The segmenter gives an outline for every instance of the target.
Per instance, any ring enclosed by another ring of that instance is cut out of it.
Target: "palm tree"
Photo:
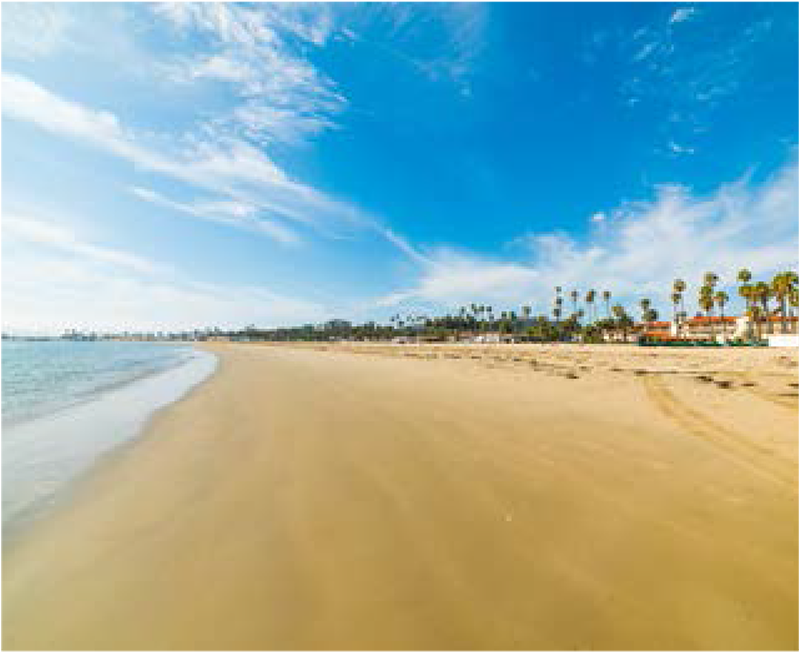
[[[680,294],[681,308],[681,312],[685,315],[685,308],[683,302],[683,294],[686,288],[686,284],[684,280],[680,279],[675,279],[673,283],[673,292]]]
[[[786,325],[787,309],[787,301],[793,288],[797,286],[797,273],[789,271],[777,274],[773,279],[771,285],[771,289],[772,293],[779,302],[781,313],[781,332],[785,334],[787,331]]]
[[[680,301],[682,301],[682,293],[675,291],[671,294],[671,298],[673,305],[673,320],[675,323],[677,329],[678,321],[677,308]]]
[[[767,330],[768,334],[773,334],[773,328],[769,310],[769,300],[772,295],[771,288],[767,283],[760,281],[754,285],[753,293],[755,301],[760,302],[762,310],[760,312],[767,321]]]
[[[530,317],[531,313],[531,307],[526,305],[522,307],[522,312],[525,320],[528,321]]]
[[[738,289],[738,293],[745,301],[746,306],[745,313],[749,316],[751,316],[750,309],[754,303],[755,297],[754,286],[746,283],[740,285]]]
[[[594,289],[592,289],[587,292],[585,297],[585,301],[590,310],[590,321],[596,321],[596,314],[594,314],[594,304],[596,293]]]
[[[741,268],[737,274],[737,279],[741,285],[738,289],[738,294],[745,299],[746,305],[746,311],[749,310],[751,298],[749,291],[750,286],[749,282],[752,278],[751,272],[745,268]],[[743,288],[749,288],[746,290]]]
[[[752,278],[751,272],[745,268],[741,268],[737,274],[737,280],[743,285],[741,286],[747,285]],[[740,291],[740,295],[742,295]]]
[[[629,324],[630,319],[627,315],[624,309],[621,305],[618,304],[612,307],[612,312],[617,321],[618,327],[622,329],[624,341],[627,341],[627,327]]]
[[[707,272],[704,276],[704,284],[712,288],[718,283],[719,277],[715,273],[711,272]]]
[[[713,309],[714,305],[714,300],[713,287],[707,284],[702,286],[699,294],[699,298],[698,302],[700,306],[706,313],[710,329],[711,327],[711,317],[710,313]]]
[[[578,309],[577,307],[577,303],[579,295],[579,292],[576,290],[574,290],[570,292],[570,296],[573,303],[573,314],[577,314]]]
[[[649,313],[650,304],[651,304],[650,300],[645,298],[640,301],[640,305],[642,310],[642,321],[645,322]]]
[[[727,340],[727,330],[726,325],[724,319],[724,305],[728,302],[729,298],[728,294],[722,290],[716,292],[715,296],[714,296],[716,303],[720,310],[721,319],[723,323],[723,337]]]
[[[761,340],[762,333],[761,324],[762,309],[754,301],[751,305],[748,311],[750,318],[754,321],[756,325],[756,329],[757,339]]]
[[[554,301],[554,306],[553,313],[556,319],[557,325],[559,322],[559,318],[561,314],[561,307],[563,300],[561,296],[557,295]],[[560,287],[556,289],[560,292]]]
[[[610,303],[609,303],[612,295],[610,291],[607,290],[602,292],[602,297],[606,305],[607,318],[611,317]]]

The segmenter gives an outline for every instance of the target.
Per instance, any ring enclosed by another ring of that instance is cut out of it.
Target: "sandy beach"
[[[103,463],[76,487],[71,501],[3,550],[3,647],[9,649],[792,649],[798,648],[797,543],[797,350],[670,350],[617,346],[510,346],[272,345],[219,343],[204,345],[220,357],[218,373],[181,401],[158,414],[140,440]]]

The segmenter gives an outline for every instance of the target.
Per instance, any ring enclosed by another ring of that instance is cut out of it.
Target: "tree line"
[[[517,313],[514,309],[497,312],[494,306],[474,303],[459,308],[451,314],[432,316],[421,314],[394,314],[385,325],[372,321],[357,325],[337,320],[321,327],[310,325],[262,330],[251,327],[241,334],[257,339],[310,341],[336,339],[385,340],[403,336],[436,339],[493,333],[540,341],[555,341],[579,338],[586,342],[604,341],[608,335],[626,338],[636,321],[621,303],[612,303],[612,291],[606,290],[599,293],[593,289],[584,292],[574,289],[566,293],[560,285],[556,289],[549,314],[532,315],[531,305],[522,305]],[[737,275],[738,293],[745,301],[747,313],[756,324],[757,336],[761,340],[764,321],[768,333],[774,333],[773,321],[767,318],[779,314],[781,318],[781,332],[787,332],[787,324],[798,308],[798,274],[792,271],[780,272],[770,280],[754,282],[750,271],[742,268]],[[698,315],[725,317],[725,307],[729,302],[729,294],[718,288],[720,279],[716,273],[708,272],[702,278],[697,295]],[[680,322],[687,320],[687,283],[681,278],[673,280],[670,294],[673,321]],[[642,298],[638,303],[640,320],[645,324],[657,321],[660,316],[649,298]]]

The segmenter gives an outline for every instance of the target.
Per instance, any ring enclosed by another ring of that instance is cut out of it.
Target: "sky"
[[[745,266],[760,280],[798,265],[798,12],[797,3],[366,3],[298,4],[4,3],[2,9],[2,327],[9,332],[156,330],[287,326],[337,319],[386,321],[392,315],[444,314],[473,303],[493,305],[495,313],[530,305],[535,315],[550,312],[555,288],[610,291],[635,316],[644,297],[667,319],[672,279],[686,279],[688,311],[694,313],[702,274],[714,270],[731,297],[730,312],[740,310],[734,275]]]

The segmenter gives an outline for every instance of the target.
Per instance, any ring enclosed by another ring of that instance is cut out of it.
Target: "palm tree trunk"
[[[787,333],[786,304],[786,300],[785,296],[780,297],[781,307],[781,331],[783,335]]]
[[[772,322],[770,318],[770,314],[768,306],[768,300],[766,297],[762,299],[762,306],[764,311],[764,315],[767,322],[767,334],[773,334]]]

